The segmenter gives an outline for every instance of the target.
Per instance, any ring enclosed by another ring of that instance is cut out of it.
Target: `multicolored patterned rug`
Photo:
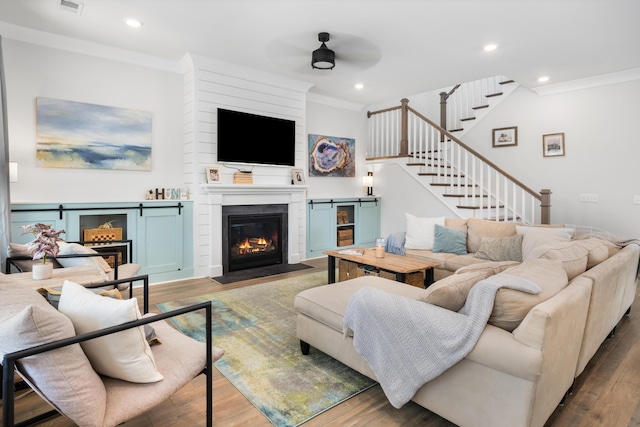
[[[216,368],[257,408],[277,427],[296,426],[376,384],[375,382],[319,351],[312,350],[308,356],[302,356],[296,335],[294,297],[303,290],[328,283],[326,272],[317,272],[261,284],[184,299],[157,305],[164,312],[211,299],[213,306],[213,343],[226,351],[225,355],[215,363]],[[202,313],[191,313],[175,319],[174,325],[183,333],[204,342],[205,319]]]

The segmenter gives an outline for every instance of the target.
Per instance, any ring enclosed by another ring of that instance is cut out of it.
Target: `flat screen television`
[[[217,115],[217,142],[218,162],[287,166],[295,166],[295,121],[258,115],[218,108]]]

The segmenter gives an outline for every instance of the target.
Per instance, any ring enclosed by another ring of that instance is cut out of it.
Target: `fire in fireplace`
[[[223,270],[227,272],[270,265],[279,264],[285,261],[287,220],[286,205],[282,208],[277,205],[257,205],[253,206],[237,206],[223,207]]]

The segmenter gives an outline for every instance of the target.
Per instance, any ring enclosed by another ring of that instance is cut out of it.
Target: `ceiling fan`
[[[317,39],[321,44],[319,48],[309,51],[309,34],[290,34],[285,38],[275,39],[268,43],[266,50],[267,56],[281,68],[305,75],[318,73],[318,70],[331,70],[342,73],[366,70],[378,63],[382,57],[380,48],[367,39],[357,36],[339,32],[320,32]],[[311,52],[311,65],[308,59]],[[330,47],[326,46],[330,39]]]
[[[318,40],[322,43],[319,49],[313,51],[312,56],[311,64],[312,68],[317,69],[333,69],[335,66],[335,52],[327,47],[325,43],[329,41],[331,35],[327,32],[322,32],[318,34]]]

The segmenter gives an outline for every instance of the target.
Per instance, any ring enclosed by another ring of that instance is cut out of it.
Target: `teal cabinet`
[[[318,199],[307,199],[307,258],[312,258],[323,256],[323,251],[340,248],[355,247],[373,247],[374,243],[380,232],[380,198],[374,197],[364,198]]]
[[[43,203],[16,203],[11,205],[11,242],[25,243],[33,239],[32,235],[21,235],[20,226],[35,223],[49,224],[57,230],[63,229],[67,231],[62,237],[68,241],[83,241],[82,231],[87,228],[96,228],[98,224],[113,220],[113,226],[123,228],[123,238],[133,240],[132,262],[141,264],[140,274],[148,274],[152,283],[194,277],[193,228],[193,203],[189,200],[165,200],[161,201],[98,203],[73,203],[65,204]]]

